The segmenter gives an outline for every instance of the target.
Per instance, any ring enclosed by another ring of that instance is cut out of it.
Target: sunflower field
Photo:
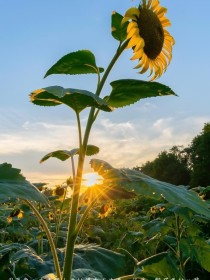
[[[131,105],[143,99],[153,97],[176,96],[176,94],[170,87],[155,80],[161,77],[167,69],[172,59],[172,52],[175,41],[167,29],[170,25],[170,20],[166,17],[167,9],[161,6],[159,0],[142,0],[138,6],[130,8],[122,15],[114,11],[111,17],[111,35],[117,44],[116,51],[105,69],[97,65],[95,54],[88,50],[80,50],[68,53],[62,57],[47,70],[45,78],[54,75],[79,75],[94,74],[97,80],[95,92],[70,87],[66,88],[58,85],[38,88],[29,93],[31,103],[45,108],[63,105],[74,113],[77,130],[77,146],[69,149],[59,149],[46,154],[39,162],[43,163],[53,158],[62,161],[69,161],[71,171],[66,181],[51,188],[43,182],[32,183],[24,177],[20,169],[6,162],[0,164],[0,279],[5,280],[44,280],[99,279],[182,280],[209,280],[210,269],[209,200],[205,198],[205,192],[209,191],[209,186],[205,190],[186,186],[178,186],[155,179],[138,170],[127,168],[115,168],[107,160],[95,158],[101,149],[97,146],[89,143],[91,133],[100,112],[111,113],[119,108]],[[148,71],[151,81],[127,78],[110,81],[110,91],[103,97],[102,92],[111,71],[124,51],[130,49],[133,53],[132,60],[137,60],[136,68],[142,74]],[[103,178],[101,184],[95,184],[87,189],[82,188],[86,157],[90,157],[90,168]],[[84,110],[88,110],[85,127],[82,114]]]

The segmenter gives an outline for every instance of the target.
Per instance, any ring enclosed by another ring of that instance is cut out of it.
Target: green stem
[[[162,244],[163,243],[168,246],[175,255],[177,255],[177,253],[175,249],[170,245],[166,242],[162,240]]]
[[[79,145],[81,148],[82,144],[82,135],[81,126],[80,117],[78,112],[76,112],[77,124],[78,128],[79,140]]]
[[[122,280],[135,279],[140,279],[138,280],[142,279],[143,280],[143,278],[138,278],[140,277],[137,278],[135,274],[130,274],[132,275],[126,275],[112,280]]]
[[[74,159],[72,155],[71,158],[72,169],[73,181],[73,185],[75,185],[76,172],[75,171]]]
[[[49,242],[54,263],[56,274],[56,275],[59,279],[63,279],[62,278],[60,267],[56,250],[56,248],[53,241],[51,234],[48,228],[47,224],[37,209],[34,204],[33,204],[29,201],[28,200],[24,200],[27,205],[31,208],[38,219],[42,225],[43,227]]]
[[[13,277],[12,278],[13,280],[17,280],[20,278],[16,278],[16,276],[12,270],[8,267],[5,269],[6,273],[7,271],[9,275]],[[10,277],[9,279],[11,279]]]
[[[125,49],[128,43],[128,41],[125,41],[122,45],[120,44],[113,58],[107,68],[98,86],[96,93],[97,96],[99,96],[106,80],[112,68],[116,62],[119,57]]]
[[[76,231],[77,221],[77,217],[79,197],[82,179],[84,163],[87,146],[90,133],[92,125],[95,120],[94,115],[95,109],[93,106],[90,111],[83,140],[83,143],[80,142],[80,151],[78,161],[78,165],[76,177],[76,182],[74,186],[72,197],[71,210],[69,222],[67,241],[66,248],[64,264],[63,275],[63,280],[71,280],[73,260],[74,247],[78,232]],[[101,92],[105,82],[112,68],[119,57],[127,45],[127,41],[118,47],[116,53],[107,68],[100,82],[100,79],[97,80],[99,81],[95,95],[99,96]],[[81,128],[78,126],[79,130]]]
[[[180,217],[178,216],[176,216],[176,230],[177,246],[177,255],[179,259],[180,267],[180,271],[183,275],[185,274],[184,271],[184,265],[182,253],[181,248],[181,229],[180,225],[181,225],[180,221]]]
[[[107,187],[96,196],[87,207],[84,212],[84,213],[78,223],[75,229],[75,233],[77,236],[82,226],[90,211],[99,198],[107,191],[108,191],[108,189],[112,186],[109,186]]]
[[[72,196],[71,208],[68,231],[66,248],[64,264],[63,276],[62,280],[71,280],[71,276],[73,261],[74,246],[76,239],[77,235],[75,234],[75,230],[77,222],[78,203],[79,199],[80,187],[82,179],[83,163],[84,165],[83,153],[80,152],[79,157],[77,174]]]
[[[55,242],[54,243],[56,248],[57,248],[58,238],[60,230],[61,223],[62,213],[64,202],[66,198],[67,190],[67,188],[65,188],[64,195],[60,209],[60,212],[58,216],[57,215],[57,213],[55,213],[57,217],[57,221],[56,220],[57,224],[56,227],[56,231]]]

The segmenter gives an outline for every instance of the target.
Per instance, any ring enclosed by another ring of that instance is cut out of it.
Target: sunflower
[[[48,216],[49,221],[53,221],[54,220],[54,216],[52,212],[50,212],[49,211]]]
[[[157,213],[157,209],[156,206],[152,206],[150,209],[150,212],[153,214]]]
[[[98,217],[102,219],[107,217],[112,211],[112,205],[110,204],[106,204],[108,205],[102,205],[99,212]]]
[[[14,217],[17,217],[19,219],[23,218],[23,214],[24,212],[20,209],[17,209],[13,210],[7,218],[8,223],[11,223]]]
[[[128,43],[127,48],[132,48],[134,53],[133,58],[132,56],[131,60],[139,59],[139,64],[135,67],[136,69],[141,68],[140,74],[144,73],[148,70],[150,70],[150,77],[153,73],[151,80],[153,80],[161,76],[166,69],[170,62],[172,58],[172,47],[175,42],[173,38],[170,34],[165,28],[170,26],[170,22],[165,16],[167,9],[159,5],[159,0],[142,0],[142,4],[140,4],[138,8],[131,8],[127,10],[123,19],[122,24],[129,21],[127,29],[127,35]]]

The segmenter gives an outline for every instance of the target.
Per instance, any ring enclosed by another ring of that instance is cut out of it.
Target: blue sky
[[[88,49],[95,53],[97,64],[102,67],[107,66],[117,47],[117,43],[110,34],[111,11],[116,11],[122,14],[131,6],[137,6],[140,1],[120,0],[83,0],[79,1],[61,0],[45,0],[27,1],[1,0],[0,23],[1,42],[0,63],[1,91],[0,114],[0,162],[8,162],[21,169],[24,175],[29,179],[35,180],[65,178],[71,169],[69,161],[64,163],[54,159],[40,165],[39,161],[45,154],[58,149],[69,149],[77,147],[77,134],[74,115],[69,109],[62,106],[51,108],[44,108],[30,104],[28,95],[32,90],[47,86],[56,85],[75,88],[86,89],[94,92],[96,84],[96,75],[63,76],[55,74],[43,80],[45,73],[56,61],[66,54],[81,49]],[[160,4],[168,8],[167,15],[171,21],[172,25],[169,29],[170,33],[174,36],[176,43],[173,50],[173,59],[166,73],[157,81],[169,86],[177,93],[179,97],[172,96],[146,99],[132,106],[117,110],[111,113],[101,113],[95,125],[89,143],[100,146],[100,152],[96,157],[109,161],[114,167],[133,167],[155,158],[160,151],[168,149],[174,145],[188,145],[191,141],[201,130],[205,122],[210,122],[210,93],[209,72],[210,58],[209,54],[210,38],[210,19],[209,15],[210,5],[210,0],[197,1],[193,0],[178,1],[168,0],[162,0]],[[122,78],[128,78],[148,80],[147,74],[139,76],[133,68],[137,62],[130,62],[131,50],[126,50],[116,65],[108,80],[102,95],[107,95],[110,91],[110,82]],[[85,125],[88,111],[82,112],[82,124]],[[86,171],[90,172],[87,158]]]

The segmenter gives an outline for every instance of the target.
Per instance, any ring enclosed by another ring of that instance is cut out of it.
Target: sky
[[[46,107],[37,106],[30,103],[29,95],[33,90],[48,86],[58,85],[64,87],[84,89],[94,92],[96,87],[97,75],[52,75],[44,79],[44,75],[49,68],[64,55],[78,50],[87,49],[93,52],[98,66],[106,68],[115,52],[118,45],[117,41],[111,36],[111,15],[113,10],[123,15],[128,8],[138,6],[139,1],[133,0],[83,0],[79,1],[63,0],[18,0],[0,0],[1,5],[0,14],[0,79],[1,91],[0,114],[0,163],[7,162],[20,169],[27,179],[33,181],[61,180],[67,178],[71,172],[70,161],[62,162],[52,158],[42,164],[38,163],[44,155],[55,150],[62,149],[68,150],[78,147],[76,123],[74,113],[64,106]],[[101,112],[93,128],[89,143],[100,147],[100,153],[93,157],[108,161],[111,165],[118,168],[140,166],[148,160],[153,160],[161,151],[170,149],[174,145],[189,145],[193,138],[202,131],[203,124],[210,121],[210,92],[209,73],[210,19],[209,15],[210,5],[210,0],[197,1],[193,0],[161,0],[160,4],[168,9],[167,17],[171,20],[172,25],[168,30],[175,39],[176,43],[173,49],[173,59],[165,74],[156,81],[169,86],[179,97],[172,96],[149,98],[130,106],[118,109],[111,113]],[[111,88],[110,82],[119,79],[130,79],[149,80],[148,74],[139,75],[134,68],[137,62],[131,62],[132,50],[126,50],[116,64],[109,77],[102,93],[102,97],[110,93]],[[88,109],[81,114],[83,130],[87,119]],[[86,159],[85,172],[91,172],[89,164],[90,157]]]

